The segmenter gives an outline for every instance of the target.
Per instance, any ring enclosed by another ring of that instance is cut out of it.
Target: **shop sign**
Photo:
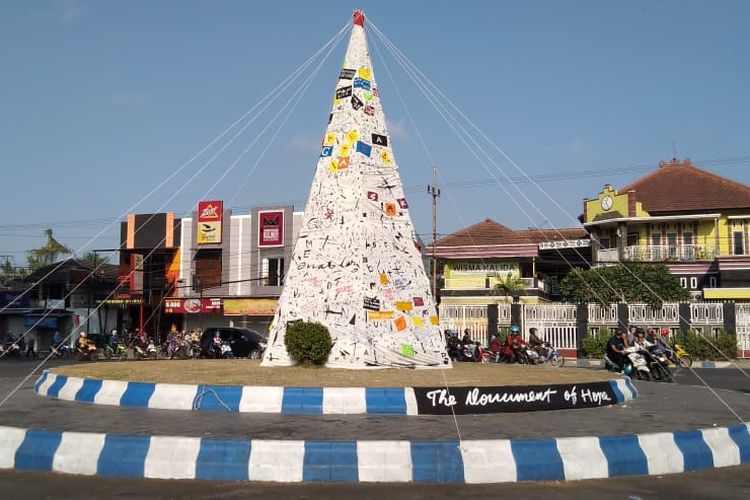
[[[454,414],[478,414],[585,408],[606,406],[618,403],[610,382],[596,382],[598,383],[553,385],[482,387],[451,387],[449,392],[445,387],[414,387],[419,414],[449,415]]]
[[[276,247],[283,246],[283,233],[284,211],[260,211],[258,214],[258,247]]]
[[[218,200],[202,201],[198,203],[197,233],[196,240],[198,245],[207,244],[220,244],[222,240],[223,202]]]
[[[503,263],[486,263],[462,262],[451,264],[451,275],[463,274],[476,275],[499,274],[504,274],[515,273],[517,268],[515,264]]]
[[[143,298],[111,298],[113,299],[99,300],[96,301],[97,304],[114,305],[120,306],[139,305],[143,303]]]
[[[206,298],[202,299],[198,298],[191,298],[189,299],[166,299],[164,302],[165,313],[170,314],[186,314],[209,313],[220,311],[222,307],[222,298]]]
[[[224,299],[224,314],[227,316],[274,316],[278,303],[277,299]]]
[[[583,248],[591,246],[591,240],[585,239],[574,239],[570,240],[559,240],[539,243],[538,250],[550,250],[570,248]]]

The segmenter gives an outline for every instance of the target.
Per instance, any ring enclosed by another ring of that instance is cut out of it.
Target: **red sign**
[[[283,233],[284,211],[260,211],[258,214],[258,229],[259,227],[258,244],[259,247],[268,247],[283,246]]]
[[[213,200],[215,201],[202,201],[198,203],[197,240],[197,244],[216,244],[221,243],[221,239],[223,212],[223,201]]]
[[[196,298],[191,298],[189,299],[166,299],[164,302],[165,313],[170,314],[186,314],[207,313],[216,312],[221,310],[221,298],[206,298],[202,299]]]

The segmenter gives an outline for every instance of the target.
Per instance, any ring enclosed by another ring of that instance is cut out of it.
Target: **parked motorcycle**
[[[134,353],[136,358],[141,359],[157,359],[158,353],[154,343],[151,339],[145,347],[137,343],[134,346]]]
[[[91,341],[88,341],[82,344],[79,344],[76,350],[78,357],[79,361],[98,361],[98,352],[95,343]]]
[[[73,352],[72,348],[66,344],[63,343],[56,346],[51,346],[51,353],[52,357],[57,358],[68,358],[72,356]]]
[[[8,339],[2,347],[0,354],[4,357],[15,357],[20,356],[21,352],[20,346],[15,342]]]
[[[119,360],[127,360],[128,354],[126,346],[118,342],[115,347],[108,345],[104,348],[104,357],[109,360],[115,358]]]

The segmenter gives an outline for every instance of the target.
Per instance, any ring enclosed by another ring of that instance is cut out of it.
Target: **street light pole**
[[[432,283],[433,297],[437,298],[437,260],[436,251],[437,229],[437,199],[440,195],[440,190],[437,186],[436,173],[436,165],[432,165],[432,184],[427,186],[427,192],[432,198],[432,256],[431,260],[432,274]]]

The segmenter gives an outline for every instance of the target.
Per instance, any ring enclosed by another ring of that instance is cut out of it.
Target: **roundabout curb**
[[[193,385],[151,383],[70,377],[45,370],[34,385],[35,392],[42,396],[69,401],[102,405],[136,407],[157,409],[297,415],[344,414],[387,415],[418,415],[451,414],[451,404],[438,401],[437,395],[424,388],[400,387],[302,387]],[[497,391],[486,396],[485,401],[497,393],[496,399],[501,399],[503,394],[509,395],[493,407],[484,401],[467,410],[460,400],[453,409],[457,413],[494,413],[526,410],[516,402],[507,400],[515,398],[549,398],[549,390],[554,388],[560,400],[564,389],[576,391],[576,398],[587,390],[591,393],[603,389],[604,397],[596,402],[574,401],[567,403],[569,408],[604,406],[623,403],[637,397],[637,392],[628,377],[622,377],[605,382],[543,386],[511,386],[480,389]],[[454,387],[449,390],[463,393],[465,388]],[[477,394],[462,395],[466,398],[478,399]],[[444,388],[436,388],[433,392],[447,392]],[[540,403],[542,409],[559,409],[551,406],[546,408]],[[497,411],[489,411],[493,408],[501,408]]]
[[[698,430],[631,435],[537,439],[506,439],[451,441],[373,441],[225,440],[194,437],[146,436],[53,431],[0,426],[0,469],[141,478],[282,482],[347,482],[492,483],[526,481],[579,480],[634,475],[658,475],[732,466],[750,463],[750,423],[736,426]]]

